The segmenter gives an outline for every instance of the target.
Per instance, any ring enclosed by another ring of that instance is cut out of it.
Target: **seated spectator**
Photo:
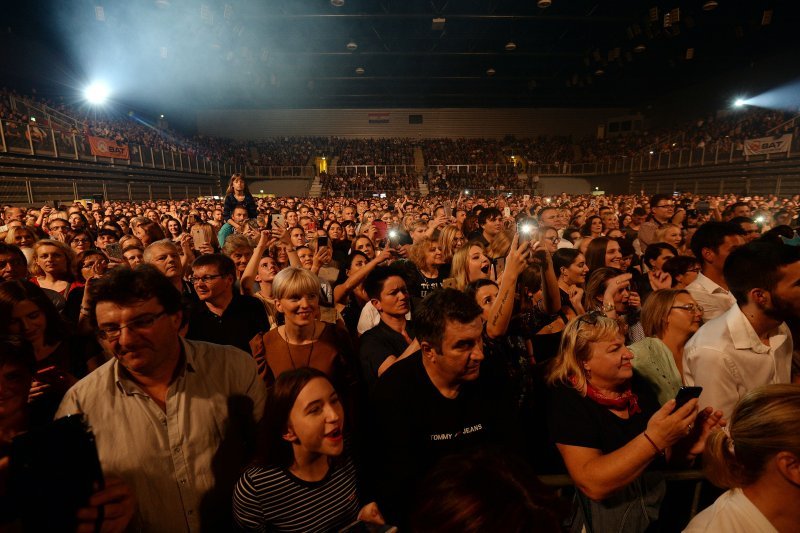
[[[374,501],[363,505],[366,500],[352,456],[352,448],[345,430],[345,408],[326,374],[313,368],[302,367],[282,373],[270,390],[267,403],[269,407],[261,423],[262,439],[254,463],[241,476],[233,494],[234,520],[241,531],[340,531],[357,519],[383,525],[383,519]]]
[[[238,206],[243,206],[246,210],[248,218],[255,219],[258,214],[256,203],[244,179],[240,173],[234,173],[231,177],[225,194],[223,212],[222,216],[224,221],[229,223],[233,215],[234,208]]]
[[[491,372],[485,372],[481,338],[482,329],[481,308],[468,295],[453,289],[441,289],[428,295],[415,315],[421,351],[397,362],[379,378],[372,400],[373,423],[370,438],[375,457],[373,474],[378,492],[377,502],[389,523],[401,524],[407,518],[414,492],[427,473],[444,457],[474,448],[511,443],[510,431],[513,408],[504,383]]]
[[[91,286],[94,306],[92,315],[101,344],[113,358],[71,388],[60,405],[57,416],[82,413],[92,428],[104,476],[118,476],[133,489],[138,501],[132,526],[142,530],[183,531],[198,529],[227,530],[230,523],[230,500],[237,472],[247,459],[246,439],[253,434],[254,424],[263,414],[266,392],[251,357],[234,348],[183,339],[179,335],[182,319],[181,294],[164,275],[152,267],[144,265],[135,269],[117,268]]]
[[[749,391],[761,385],[790,383],[793,348],[792,336],[784,320],[797,318],[800,314],[800,248],[778,244],[754,242],[732,251],[725,264],[724,277],[737,302],[721,316],[704,324],[686,345],[683,374],[687,384],[704,387],[699,401],[701,406],[712,405],[730,417],[737,402]]]
[[[578,490],[571,523],[577,532],[583,527],[588,531],[644,531],[657,525],[659,509],[665,493],[665,484],[661,473],[667,462],[689,464],[703,451],[706,437],[720,422],[723,413],[708,408],[698,413],[697,400],[693,399],[678,409],[673,399],[661,407],[648,385],[634,374],[631,362],[633,355],[627,348],[617,320],[593,312],[574,319],[567,325],[558,357],[549,369],[547,380],[552,389],[548,405],[549,431]]]
[[[800,523],[800,483],[798,479],[797,466],[800,454],[800,384],[760,386],[744,396],[733,411],[729,425],[722,431],[717,431],[710,436],[703,456],[705,475],[716,485],[729,490],[693,519],[684,531],[688,533],[709,533],[721,531],[736,533],[794,531]]]
[[[683,383],[683,357],[685,344],[699,328],[702,322],[702,309],[685,290],[663,289],[653,292],[642,308],[641,321],[644,334],[646,338],[630,345],[629,349],[636,356],[632,361],[635,371],[649,383],[661,405],[675,397]]]
[[[736,300],[734,296],[728,289],[728,285],[723,275],[723,267],[729,254],[744,243],[743,231],[738,225],[722,222],[708,222],[697,229],[691,238],[691,248],[694,255],[701,263],[701,272],[693,282],[686,287],[693,297],[704,309],[703,321],[708,321],[720,316],[734,305]]]
[[[193,263],[191,280],[200,303],[192,307],[189,316],[189,327],[186,333],[186,338],[220,344],[234,346],[245,352],[253,354],[254,346],[259,346],[261,334],[269,329],[269,322],[263,305],[254,297],[240,294],[234,287],[236,280],[236,266],[229,257],[219,254],[207,254],[199,257]]]
[[[266,333],[263,337],[263,349],[253,352],[258,364],[260,374],[268,386],[272,386],[276,378],[283,372],[294,368],[311,367],[323,371],[336,385],[341,393],[345,394],[353,376],[351,362],[352,353],[347,334],[337,331],[336,326],[318,321],[321,285],[318,278],[306,269],[290,267],[279,272],[272,282],[272,294],[275,300],[277,310],[284,315],[285,324]]]

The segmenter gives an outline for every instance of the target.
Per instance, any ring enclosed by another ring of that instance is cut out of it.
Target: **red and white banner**
[[[792,142],[792,134],[786,134],[778,136],[760,138],[754,139],[749,139],[744,142],[744,153],[748,156],[788,152]]]
[[[130,158],[128,145],[119,143],[115,141],[101,137],[87,136],[90,146],[92,155],[100,157],[108,157],[122,159],[128,159]]]

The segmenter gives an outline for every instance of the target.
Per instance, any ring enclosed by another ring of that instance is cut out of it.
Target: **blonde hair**
[[[438,241],[426,235],[421,238],[410,247],[409,246],[408,255],[409,260],[415,264],[418,269],[426,268],[425,259],[426,261],[426,255],[429,250],[431,245],[438,244]]]
[[[272,295],[275,300],[311,294],[319,294],[321,290],[321,285],[318,277],[309,271],[299,267],[289,267],[280,271],[273,280],[272,285]]]
[[[478,247],[485,255],[485,250],[482,244],[478,242],[471,242],[457,250],[452,259],[451,272],[451,277],[455,283],[455,288],[463,291],[470,282],[468,274],[468,264],[470,251],[472,247]]]
[[[463,233],[456,225],[448,225],[441,230],[439,236],[439,243],[442,249],[443,257],[445,262],[451,262],[454,255],[458,248],[455,248],[454,241],[456,234],[460,232]]]
[[[66,262],[66,270],[65,275],[70,281],[73,277],[70,268],[75,258],[75,254],[71,247],[64,243],[63,242],[51,239],[43,239],[34,243],[33,247],[33,253],[29,263],[29,271],[31,275],[36,277],[45,276],[44,272],[38,264],[38,254],[41,247],[48,246],[56,247],[65,254]]]
[[[683,237],[682,227],[671,223],[666,223],[657,229],[655,233],[655,238],[652,243],[665,242],[664,238],[668,230],[673,229],[678,229]]]
[[[513,231],[505,230],[497,234],[495,238],[486,251],[488,257],[494,259],[507,256],[513,239],[514,234]]]
[[[678,289],[661,289],[655,291],[646,299],[641,312],[641,322],[644,332],[647,337],[656,337],[661,338],[665,332],[667,323],[667,318],[679,294],[689,294],[688,290]]]
[[[787,450],[800,458],[800,384],[775,384],[756,388],[745,395],[735,407],[726,431],[716,431],[708,438],[703,457],[704,471],[709,480],[716,485],[725,488],[747,487],[759,479],[767,462],[779,452]]]
[[[15,239],[17,234],[21,231],[27,231],[32,238],[34,242],[37,240],[37,236],[32,229],[27,226],[14,226],[10,227],[6,236],[5,241],[8,244],[16,245]]]
[[[247,236],[239,234],[231,234],[226,238],[222,248],[222,253],[227,256],[229,256],[237,250],[246,249],[252,253],[254,248]]]
[[[548,385],[561,384],[575,388],[582,395],[586,395],[586,385],[587,381],[583,364],[591,358],[591,347],[593,343],[611,339],[622,332],[618,321],[601,315],[595,312],[582,315],[574,318],[568,323],[563,332],[557,357],[553,359],[547,372],[547,381]],[[594,323],[588,322],[593,316]]]

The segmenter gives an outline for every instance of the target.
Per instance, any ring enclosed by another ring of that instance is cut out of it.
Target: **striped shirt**
[[[326,476],[321,481],[309,482],[297,478],[286,469],[277,467],[266,468],[255,466],[247,469],[237,483],[233,497],[234,519],[239,528],[245,531],[274,532],[313,532],[338,531],[356,520],[360,507],[357,489],[355,465],[347,452],[332,464]]]

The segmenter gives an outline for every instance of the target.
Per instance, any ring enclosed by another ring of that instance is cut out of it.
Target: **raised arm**
[[[496,338],[505,334],[512,317],[517,280],[521,272],[526,268],[529,251],[529,243],[518,244],[519,236],[514,235],[499,286],[499,292],[490,310],[486,329],[490,338]]]
[[[382,251],[372,260],[356,272],[350,275],[342,284],[338,285],[334,288],[334,302],[338,304],[343,302],[347,295],[361,283],[365,280],[369,273],[376,267],[383,262],[392,258],[393,254],[390,248],[388,246]]]

